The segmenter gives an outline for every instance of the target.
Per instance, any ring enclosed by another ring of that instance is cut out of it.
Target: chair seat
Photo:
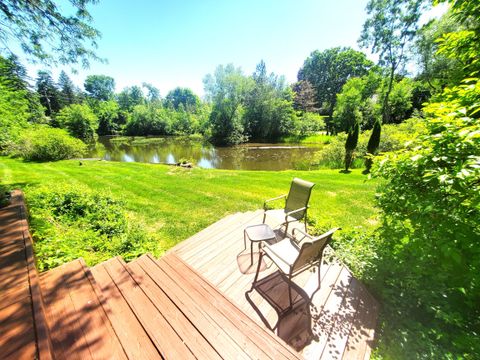
[[[286,214],[284,210],[285,209],[275,209],[273,210],[268,210],[265,212],[268,217],[269,215],[269,218],[273,218],[276,222],[277,223],[276,225],[285,223],[285,218]],[[291,216],[287,216],[287,222],[290,222],[297,221],[299,220]]]
[[[286,238],[275,244],[271,245],[266,245],[263,249],[264,251],[280,269],[280,270],[286,274],[290,274],[290,270],[297,258],[299,254],[299,250],[297,246],[293,243],[291,239]]]

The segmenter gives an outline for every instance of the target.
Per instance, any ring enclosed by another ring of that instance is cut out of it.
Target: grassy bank
[[[24,190],[28,201],[30,194],[40,187],[52,187],[64,184],[87,188],[110,195],[114,198],[122,201],[127,212],[132,221],[141,224],[155,242],[150,248],[157,255],[230,213],[261,208],[264,199],[287,193],[292,177],[300,177],[316,183],[311,201],[311,217],[317,222],[326,226],[335,225],[346,229],[370,227],[374,225],[375,211],[373,204],[375,184],[358,171],[342,175],[338,170],[269,172],[263,171],[240,171],[189,169],[138,163],[119,163],[100,161],[64,161],[49,163],[29,163],[0,156],[0,172],[1,184],[8,188],[20,188]]]

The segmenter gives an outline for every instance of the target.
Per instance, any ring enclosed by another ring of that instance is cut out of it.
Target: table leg
[[[253,243],[251,240],[251,267],[253,264]]]

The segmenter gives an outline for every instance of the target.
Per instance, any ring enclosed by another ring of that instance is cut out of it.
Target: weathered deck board
[[[89,270],[81,260],[75,260],[42,274],[40,280],[45,300],[47,321],[52,339],[55,358],[82,359],[125,359],[126,356],[117,338],[94,289],[88,274]]]
[[[254,264],[250,266],[249,242],[244,252],[243,229],[247,226],[262,223],[263,211],[246,213],[230,215],[175,247],[170,251],[176,254],[233,302],[245,313],[265,328],[272,327],[278,322],[278,334],[295,348],[307,359],[337,359],[368,358],[373,344],[374,331],[378,314],[378,304],[359,281],[355,279],[347,268],[336,260],[332,262],[323,262],[321,268],[321,287],[315,294],[309,306],[308,301],[318,284],[318,274],[314,272],[306,272],[293,279],[298,286],[293,302],[297,304],[295,310],[280,317],[272,305],[276,301],[279,308],[285,305],[285,295],[288,303],[288,283],[279,276],[274,265],[266,268],[260,273],[259,279],[267,278],[261,289],[262,294],[256,289],[249,293],[258,261],[255,255]],[[277,240],[282,239],[283,233],[277,230]],[[297,227],[302,228],[302,224],[296,224]],[[253,252],[257,252],[255,243]]]
[[[29,233],[25,206],[23,196],[20,191],[14,191],[9,205],[0,210],[0,344],[0,357],[7,359],[27,359],[38,358],[47,360],[52,358],[50,340],[43,311],[43,304],[38,282],[38,276],[34,263],[31,238]]]

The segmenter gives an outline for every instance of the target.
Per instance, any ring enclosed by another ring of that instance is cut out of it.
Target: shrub
[[[377,255],[377,272],[372,275],[372,280],[387,309],[396,311],[385,311],[387,331],[383,346],[392,354],[410,352],[405,358],[419,358],[422,353],[428,358],[475,359],[479,357],[480,307],[480,254],[478,243],[480,236],[480,125],[478,117],[480,112],[480,83],[478,79],[470,79],[471,83],[445,90],[441,102],[431,103],[425,108],[427,133],[417,139],[416,148],[390,154],[375,165],[372,172],[386,180],[379,190],[378,203],[381,210],[382,225],[378,232],[384,241]]]
[[[54,161],[78,157],[82,157],[86,151],[86,145],[81,141],[70,136],[65,130],[53,128],[46,126],[39,126],[25,130],[20,136],[18,140],[15,144],[11,144],[7,151],[14,156],[18,156],[30,161]]]
[[[153,243],[137,221],[132,222],[124,208],[124,203],[108,195],[102,194],[78,185],[42,187],[27,191],[27,199],[29,208],[31,229],[35,242],[35,250],[39,271],[47,270],[80,257],[84,258],[88,265],[93,265],[112,257],[119,255],[128,260],[132,259],[143,253],[154,250],[148,247]]]
[[[98,127],[98,119],[89,106],[85,104],[80,105],[78,104],[73,104],[62,109],[58,114],[56,120],[60,126],[67,129],[71,135],[78,138],[87,143],[91,143],[95,140],[96,130]]]
[[[360,123],[356,122],[352,130],[348,132],[347,138],[345,144],[345,171],[348,171],[353,159],[354,153],[355,150],[358,144],[359,134],[359,124]]]
[[[372,156],[375,155],[379,147],[381,138],[381,124],[379,120],[378,119],[375,123],[370,136],[367,146],[367,157],[365,161],[366,169],[366,173],[370,172],[371,166],[373,162],[373,160]]]
[[[305,112],[300,116],[296,122],[296,128],[295,133],[299,136],[309,136],[317,133],[325,129],[325,124],[324,117],[318,114],[310,112]]]

